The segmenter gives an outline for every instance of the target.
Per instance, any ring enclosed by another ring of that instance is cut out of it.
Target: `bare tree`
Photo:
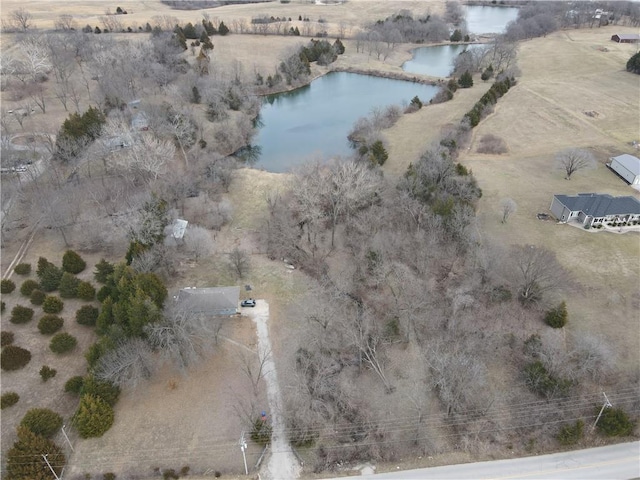
[[[179,369],[183,371],[200,360],[213,349],[215,337],[212,333],[214,329],[214,323],[211,319],[193,312],[187,308],[170,302],[166,307],[161,321],[148,324],[145,328],[149,343],[160,351],[161,355]]]
[[[267,363],[271,355],[271,351],[267,350],[263,350],[253,354],[246,352],[242,352],[238,354],[240,360],[241,370],[250,381],[251,382],[254,396],[258,396],[260,389],[261,382],[269,372],[267,368]]]
[[[160,140],[150,134],[144,134],[129,148],[122,153],[115,155],[115,164],[145,181],[156,180],[160,175],[164,173],[167,162],[175,155],[175,147],[170,141]]]
[[[579,170],[586,169],[591,169],[595,168],[596,164],[595,158],[591,152],[587,150],[575,148],[570,148],[561,151],[556,156],[556,163],[557,167],[566,173],[566,179],[570,180],[572,174]]]
[[[573,344],[573,348],[570,355],[576,366],[576,370],[580,375],[589,377],[593,381],[600,382],[606,379],[614,370],[617,357],[613,348],[609,345],[603,339],[587,333],[576,333]]]
[[[199,259],[212,253],[213,249],[213,243],[210,232],[203,227],[190,225],[185,233],[184,241],[186,250],[192,257],[195,262],[197,263]]]
[[[10,16],[11,20],[16,27],[25,31],[31,26],[31,21],[33,18],[32,14],[24,8],[22,6],[21,8],[14,10],[10,12]]]
[[[77,28],[77,24],[73,18],[73,16],[68,14],[62,14],[56,19],[54,23],[54,29],[59,30],[65,31],[74,30]]]
[[[242,279],[248,272],[250,267],[249,257],[246,251],[237,247],[235,247],[228,255],[228,263],[230,268],[238,278]]]
[[[500,202],[500,211],[502,216],[501,223],[507,223],[508,218],[517,211],[517,204],[513,199],[509,198],[503,198]]]
[[[546,248],[532,245],[523,245],[514,247],[511,256],[518,276],[519,294],[520,300],[526,305],[539,301],[545,293],[561,287],[567,280],[566,272],[558,262],[554,253]]]
[[[95,375],[99,379],[108,381],[120,387],[135,387],[142,381],[150,378],[155,369],[153,353],[149,345],[142,338],[131,338],[122,342],[113,349],[101,357],[95,370]]]

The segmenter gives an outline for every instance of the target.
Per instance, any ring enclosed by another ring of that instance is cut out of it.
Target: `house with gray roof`
[[[553,215],[562,223],[575,222],[588,227],[600,225],[606,222],[627,223],[640,221],[640,201],[633,196],[614,197],[607,194],[583,193],[575,196],[561,195],[554,195],[550,208]]]
[[[620,43],[639,43],[640,41],[640,34],[634,33],[630,33],[632,34],[615,34],[611,36],[611,40]]]
[[[229,316],[239,313],[239,303],[240,287],[235,286],[233,287],[210,287],[202,288],[190,287],[181,289],[175,299],[176,302],[193,313],[210,316]]]
[[[631,185],[640,185],[640,159],[630,154],[623,154],[615,157],[610,157],[610,162],[608,166],[621,177]]]

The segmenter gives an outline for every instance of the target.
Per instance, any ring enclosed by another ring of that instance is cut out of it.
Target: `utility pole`
[[[46,463],[49,468],[53,474],[56,480],[60,480],[60,479],[50,464],[47,458],[48,454],[42,454],[42,456]]]
[[[245,440],[245,432],[243,431],[241,435],[241,437],[239,443],[243,457],[245,471],[245,475],[248,475],[248,471],[246,457],[245,451],[247,447],[247,444]]]
[[[604,391],[602,393],[604,397],[605,401],[594,423],[592,427],[592,431],[594,430],[605,408],[610,408],[613,406],[612,405],[609,401]]]
[[[65,426],[67,425],[63,425],[61,429],[62,432],[72,452],[74,452],[74,449],[67,434],[65,430]]]

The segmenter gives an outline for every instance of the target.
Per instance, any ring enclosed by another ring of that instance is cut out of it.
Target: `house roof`
[[[179,304],[183,304],[193,312],[198,313],[202,313],[215,315],[226,311],[233,310],[235,311],[238,307],[240,287],[235,286],[233,287],[215,287],[199,288],[193,287],[181,289],[178,293],[176,300]]]
[[[633,40],[640,40],[640,34],[617,34],[613,35],[616,36],[620,39]]]
[[[601,217],[613,215],[640,214],[640,202],[633,196],[613,197],[607,194],[585,193],[576,196],[558,195],[554,195],[558,200],[571,211],[578,211],[594,217]]]
[[[640,175],[640,159],[632,155],[627,154],[623,154],[615,157],[611,157],[611,161],[615,160],[635,175]]]

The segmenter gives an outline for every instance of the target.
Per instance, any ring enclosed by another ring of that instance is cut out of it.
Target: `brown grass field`
[[[610,35],[630,28],[607,27],[598,29],[565,31],[522,43],[518,61],[522,73],[517,86],[498,102],[495,112],[476,127],[470,149],[461,155],[461,162],[471,168],[484,192],[478,208],[479,240],[504,244],[537,244],[552,249],[571,274],[576,286],[562,294],[567,300],[570,316],[567,332],[588,331],[602,336],[615,346],[618,363],[626,372],[637,372],[640,361],[640,236],[636,234],[593,233],[551,221],[538,221],[534,214],[548,211],[553,193],[597,192],[618,195],[639,195],[605,167],[608,156],[633,152],[628,142],[640,139],[639,77],[624,72],[624,65],[637,47],[610,42]],[[242,465],[236,437],[240,423],[231,409],[235,398],[224,385],[236,384],[238,389],[245,388],[239,378],[233,344],[223,344],[212,358],[184,377],[166,370],[138,390],[125,392],[116,408],[116,424],[103,438],[84,441],[73,439],[76,450],[68,471],[77,477],[84,472],[126,471],[136,462],[149,474],[156,467],[183,467],[173,448],[178,445],[206,458],[205,448],[222,446],[210,455],[212,468],[238,473]],[[252,237],[265,210],[264,193],[285,186],[287,176],[242,169],[228,196],[234,207],[234,221],[215,237],[217,252],[225,252],[238,245],[252,253],[252,270],[246,282],[254,287],[256,297],[267,299],[271,305],[272,337],[277,359],[288,324],[283,311],[306,287],[303,273],[287,271],[280,262],[271,262],[262,256]],[[385,132],[390,156],[384,170],[388,177],[400,176],[447,125],[455,125],[489,86],[478,79],[474,88],[457,92],[454,100],[403,117],[397,125]],[[59,410],[67,422],[75,404],[63,395],[49,396],[50,387],[60,392],[65,380],[85,367],[69,363],[70,357],[58,358],[40,352],[23,372],[31,378],[28,386],[21,375],[2,373],[2,391],[17,390],[22,398],[16,406],[2,412],[2,452],[12,443],[12,431],[28,407],[43,406]],[[326,19],[330,32],[343,20],[354,31],[364,22],[383,17],[404,7],[417,13],[441,11],[443,2],[353,0],[342,6],[318,6],[295,0],[288,4],[236,5],[207,11],[229,24],[235,18],[248,18],[262,14]],[[233,35],[215,38],[214,62],[227,69],[237,59],[246,73],[256,69],[269,72],[289,49],[306,39]],[[97,25],[107,6],[101,2],[85,1],[2,1],[1,18],[20,6],[32,12],[36,26],[51,27],[57,14],[72,13],[79,24]],[[129,11],[124,25],[145,23],[157,15],[172,15],[183,21],[200,21],[201,11],[175,11],[157,1],[125,1],[109,5],[113,12],[118,5]],[[233,280],[220,260],[206,259],[199,264],[183,267],[171,286],[224,284]],[[577,172],[569,182],[553,166],[554,154],[565,147],[592,148],[599,161],[597,170]],[[399,47],[384,63],[354,52],[353,44],[347,41],[347,51],[337,65],[397,72],[412,46]],[[25,260],[34,264],[40,254],[58,262],[64,248],[58,236],[49,231],[36,239]],[[510,151],[502,155],[476,154],[478,138],[489,133],[504,138]],[[50,113],[34,116],[35,129],[54,132],[66,114],[52,99]],[[236,322],[224,334],[252,348],[254,340],[252,326]],[[42,343],[35,321],[16,328],[18,345]],[[516,200],[519,209],[506,224],[501,224],[497,203],[506,196]],[[58,369],[58,375],[44,385],[36,372],[45,362]],[[83,348],[90,340],[69,316],[64,327],[79,336]],[[8,243],[2,250],[2,266],[7,266],[18,246]],[[210,468],[206,459],[189,465],[195,470]],[[8,312],[19,297],[17,290],[7,302]],[[121,463],[107,469],[106,461],[118,457]],[[3,36],[3,49],[12,43],[9,37]],[[588,117],[584,111],[597,111],[598,117]],[[3,314],[2,327],[7,328],[8,317]]]

